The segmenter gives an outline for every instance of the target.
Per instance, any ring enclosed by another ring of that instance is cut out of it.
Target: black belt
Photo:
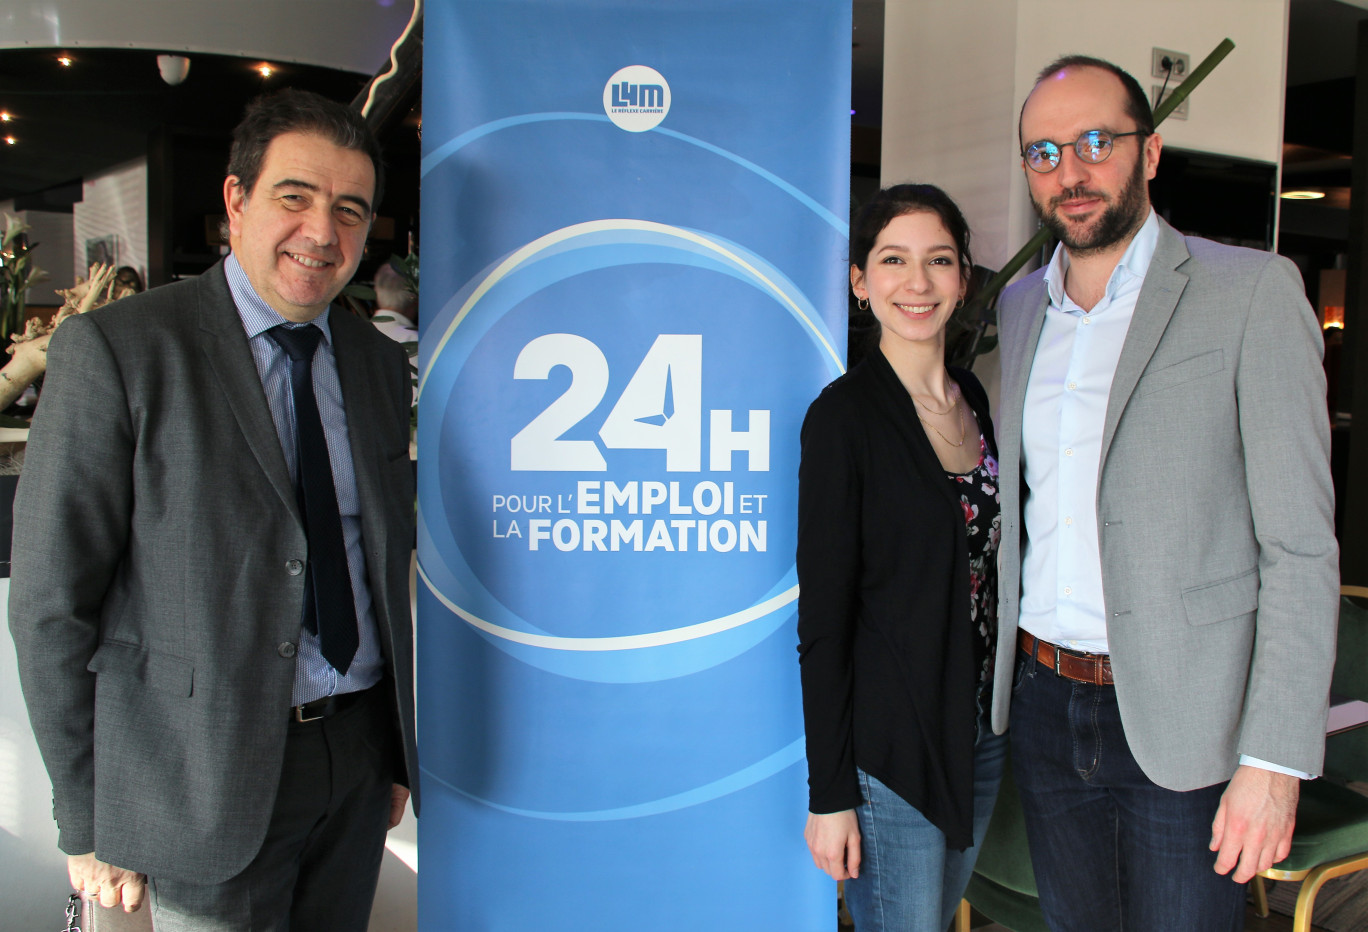
[[[289,711],[290,721],[302,723],[330,718],[332,716],[355,704],[370,694],[371,689],[345,693],[320,698],[304,704],[291,707]]]

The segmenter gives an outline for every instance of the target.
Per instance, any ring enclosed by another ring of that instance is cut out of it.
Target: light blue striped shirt
[[[340,675],[322,656],[318,637],[300,626],[292,704],[299,705],[321,697],[367,689],[381,680],[383,660],[368,582],[354,469],[348,439],[346,417],[331,340],[328,309],[312,322],[323,334],[313,359],[314,388],[333,473],[359,629],[359,647],[346,675]],[[234,255],[229,255],[224,264],[228,284],[247,336],[292,481],[296,471],[295,415],[289,375],[290,363],[284,352],[265,332],[278,325],[299,326],[285,319],[259,297]]]

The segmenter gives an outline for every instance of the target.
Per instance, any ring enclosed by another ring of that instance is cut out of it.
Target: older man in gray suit
[[[1162,149],[1144,92],[1129,75],[1107,62],[1074,56],[1046,67],[1023,106],[1019,125],[1024,168],[1034,206],[1061,243],[1048,267],[1007,290],[1000,305],[1003,369],[1000,427],[1003,522],[1000,636],[993,727],[1005,729],[1010,706],[1013,757],[1044,914],[1054,930],[1206,932],[1243,929],[1244,882],[1289,851],[1299,783],[1319,770],[1336,624],[1337,566],[1319,330],[1292,263],[1277,256],[1181,236],[1152,212],[1147,193]]]
[[[200,278],[147,292],[62,324],[51,343],[49,372],[16,501],[10,616],[30,718],[53,785],[54,809],[73,884],[110,906],[138,909],[146,880],[157,930],[365,929],[387,829],[398,821],[411,789],[417,811],[408,568],[413,536],[413,482],[408,456],[409,371],[404,352],[362,320],[328,307],[358,266],[382,183],[379,147],[358,113],[312,94],[286,91],[254,101],[236,132],[224,192],[232,254]]]

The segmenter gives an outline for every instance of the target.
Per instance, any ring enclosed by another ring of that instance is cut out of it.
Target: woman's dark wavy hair
[[[312,92],[286,87],[279,91],[259,96],[248,104],[242,120],[235,129],[226,174],[237,176],[239,184],[249,197],[258,179],[267,149],[275,137],[292,132],[317,134],[340,148],[362,151],[370,158],[375,172],[374,210],[381,201],[384,187],[384,170],[380,146],[374,134],[360,113],[347,106]]]
[[[973,264],[970,248],[970,229],[962,213],[953,200],[942,190],[934,185],[906,183],[883,188],[858,211],[852,224],[850,242],[850,263],[863,272],[878,235],[895,217],[918,212],[932,212],[938,215],[942,223],[953,239],[958,253],[962,276],[969,280]]]

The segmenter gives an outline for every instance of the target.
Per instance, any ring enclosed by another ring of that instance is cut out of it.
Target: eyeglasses
[[[1116,134],[1100,130],[1086,131],[1070,144],[1080,159],[1085,162],[1094,164],[1104,162],[1111,154],[1114,141],[1123,137],[1148,135],[1148,131],[1140,130]],[[1021,154],[1027,166],[1038,173],[1048,173],[1058,167],[1062,156],[1061,145],[1049,140],[1040,140],[1029,144]]]

